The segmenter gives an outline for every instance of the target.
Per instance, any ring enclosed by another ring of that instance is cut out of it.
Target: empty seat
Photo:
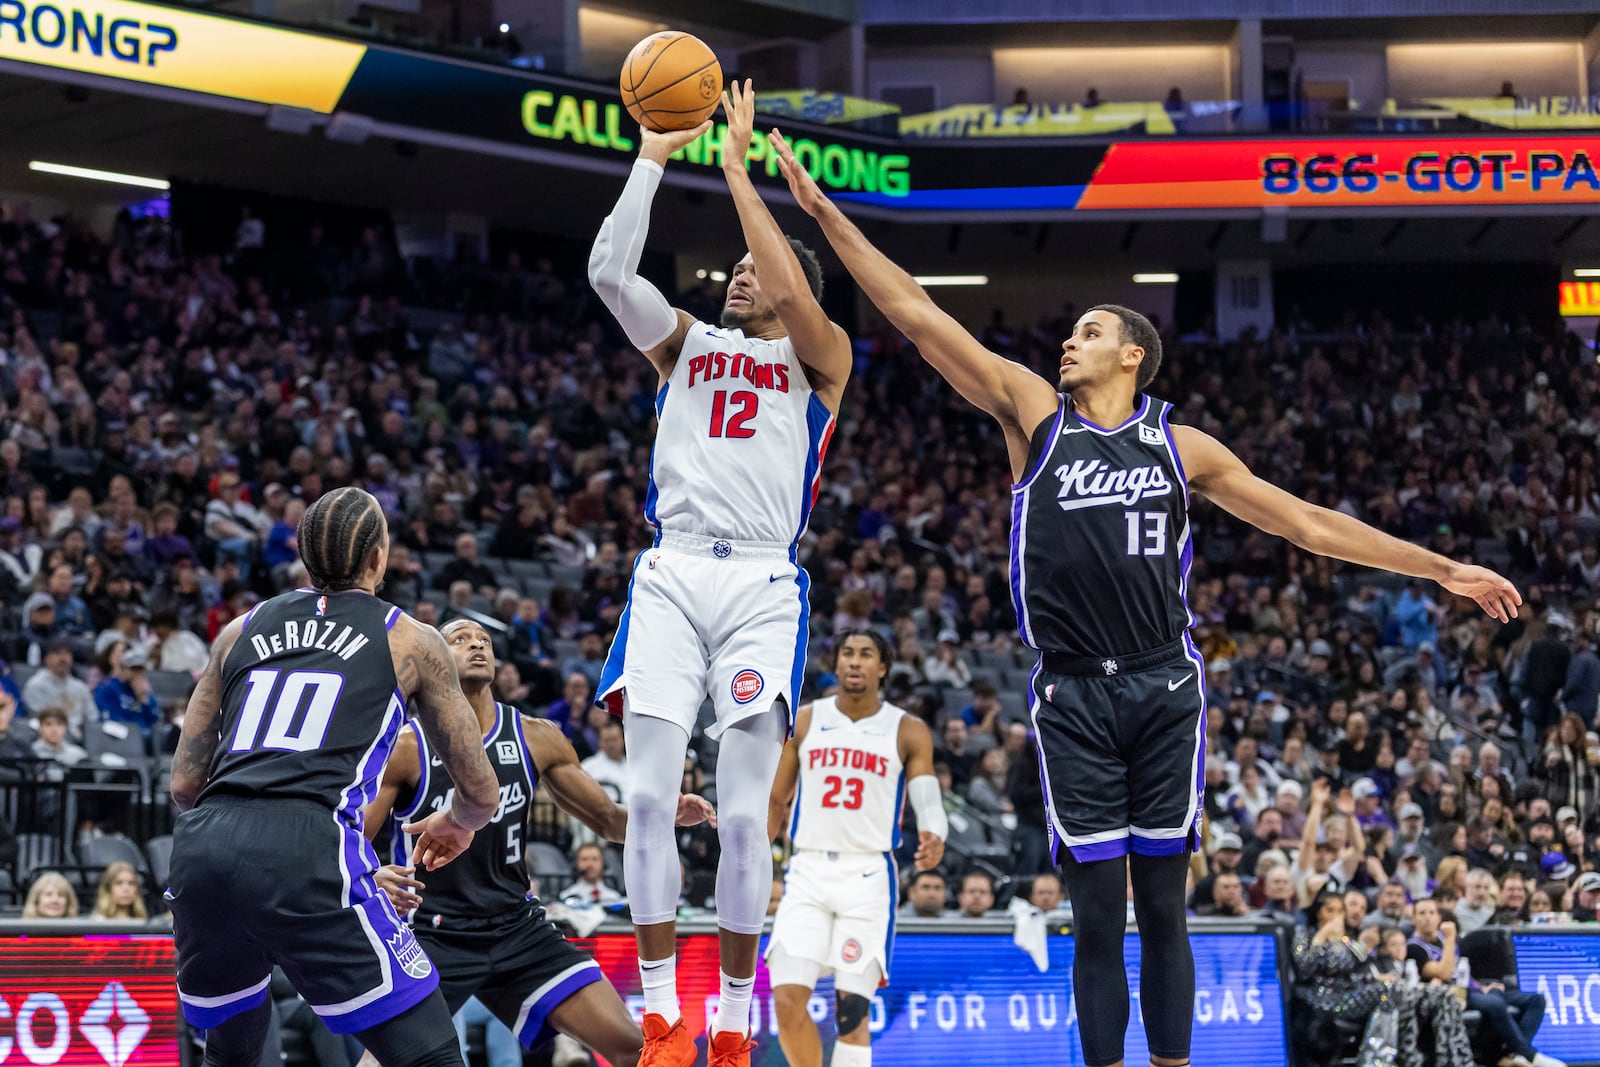
[[[194,681],[186,672],[158,670],[148,671],[150,684],[158,702],[164,707],[173,703],[186,704],[188,699],[194,688]]]
[[[145,843],[145,852],[152,881],[156,889],[165,889],[170,871],[173,842],[172,835],[160,835],[151,839]]]
[[[560,848],[548,842],[535,841],[528,844],[526,854],[531,874],[539,881],[541,895],[546,899],[555,900],[557,896],[573,879],[573,869],[567,856]]]
[[[109,834],[95,837],[84,837],[79,841],[77,850],[80,865],[91,871],[100,871],[113,862],[124,862],[131,865],[143,875],[149,875],[149,865],[144,854],[132,840],[121,834]]]

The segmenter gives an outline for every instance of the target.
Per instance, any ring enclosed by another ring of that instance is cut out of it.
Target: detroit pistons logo
[[[743,705],[747,704],[760,695],[764,688],[764,680],[761,674],[752,669],[745,669],[736,674],[731,683],[731,694],[736,703]]]
[[[841,959],[848,964],[852,964],[858,961],[862,955],[862,948],[858,940],[851,938],[845,941],[841,947]]]
[[[409,928],[403,928],[387,941],[388,947],[406,975],[414,979],[426,978],[432,971],[432,965]]]

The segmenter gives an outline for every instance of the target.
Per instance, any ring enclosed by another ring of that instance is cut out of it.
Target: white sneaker
[[[554,1040],[551,1059],[552,1067],[586,1067],[590,1062],[588,1051],[578,1042],[566,1034],[557,1034]]]
[[[1533,1067],[1566,1067],[1565,1063],[1555,1058],[1542,1053],[1536,1052],[1532,1061]]]

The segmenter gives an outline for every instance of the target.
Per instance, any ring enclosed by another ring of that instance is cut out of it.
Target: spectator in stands
[[[94,698],[101,720],[125,723],[136,727],[148,737],[161,718],[159,704],[152,690],[147,672],[148,656],[143,647],[133,646],[124,649],[119,657],[113,660],[113,673],[95,689]]]
[[[194,556],[194,547],[190,540],[178,532],[180,510],[174,503],[166,502],[157,505],[152,512],[153,534],[145,540],[144,551],[151,564],[159,571],[164,572],[169,570],[174,559],[180,556]]]
[[[1497,887],[1492,874],[1484,868],[1476,868],[1469,871],[1467,878],[1467,890],[1465,896],[1455,907],[1455,915],[1460,933],[1463,937],[1490,923],[1499,905],[1494,898]]]
[[[24,903],[22,918],[27,919],[74,919],[78,917],[79,907],[77,896],[70,883],[64,876],[55,871],[45,871],[35,876]]]
[[[940,631],[934,651],[922,659],[922,674],[928,684],[956,688],[968,688],[971,684],[971,671],[959,651],[959,634],[953,628]],[[982,728],[982,713],[977,710],[981,699],[986,699],[998,714],[999,704],[992,685],[983,684],[974,688],[973,705],[962,712],[965,719],[972,712],[978,713],[967,721],[970,726]]]
[[[599,633],[591,629],[580,634],[578,654],[564,660],[560,666],[561,675],[569,679],[573,674],[580,674],[587,679],[591,692],[598,688],[601,671],[604,665],[606,653],[605,645]],[[514,618],[521,618],[521,604]]]
[[[942,727],[935,757],[949,767],[955,788],[964,792],[971,779],[975,758],[968,748],[968,730],[965,721],[959,716],[951,716]]]
[[[964,875],[957,903],[960,916],[968,918],[980,918],[993,909],[995,902],[994,879],[989,873],[980,869],[968,870]]]
[[[625,899],[616,889],[604,881],[604,854],[599,844],[588,843],[579,847],[574,859],[577,880],[561,891],[559,900],[604,906],[620,903]]]
[[[99,881],[96,899],[90,918],[97,920],[146,920],[149,916],[141,891],[141,879],[135,868],[127,862],[113,862],[107,866]]]
[[[902,916],[930,919],[943,918],[947,896],[947,884],[944,876],[939,870],[925,870],[916,872],[907,888],[906,901],[898,912]]]
[[[152,600],[152,611],[168,611],[175,615],[181,627],[200,635],[205,633],[206,615],[210,606],[204,595],[194,557],[187,554],[179,554],[173,557],[167,576],[158,585]]]
[[[1195,905],[1194,910],[1197,915],[1217,917],[1242,917],[1248,914],[1250,909],[1244,895],[1241,879],[1236,872],[1224,872],[1216,875],[1211,887],[1211,903]]]
[[[1586,923],[1595,923],[1600,920],[1597,910],[1600,906],[1600,873],[1592,871],[1580,875],[1574,886],[1575,901],[1571,911],[1571,917],[1575,922]]]
[[[42,669],[35,671],[24,686],[22,693],[24,703],[31,708],[56,707],[65,712],[71,736],[83,738],[86,724],[99,718],[94,697],[87,685],[72,673],[73,647],[70,641],[57,638],[50,643],[43,658]]]
[[[297,560],[298,556],[296,537],[299,523],[306,509],[306,503],[300,498],[286,498],[286,492],[280,483],[272,483],[264,490],[268,500],[283,498],[280,515],[272,522],[261,549],[262,561],[280,586],[285,584],[280,580],[286,568]],[[393,598],[386,582],[384,595],[393,602]],[[392,572],[396,566],[391,557],[388,570]]]
[[[1589,762],[1585,735],[1587,726],[1577,713],[1568,712],[1562,715],[1550,736],[1541,759],[1534,767],[1534,774],[1540,782],[1543,793],[1554,807],[1572,807],[1574,811],[1594,813],[1600,805],[1600,768]]]
[[[396,540],[392,545],[381,593],[384,597],[407,611],[413,610],[422,597],[426,584],[422,576],[423,572],[422,564],[412,557],[410,549]]]
[[[161,611],[151,618],[151,628],[154,639],[151,655],[158,670],[195,674],[204,668],[209,656],[206,644],[196,634],[178,627],[176,615],[170,611]]]
[[[1052,872],[1044,872],[1034,876],[1029,888],[1028,901],[1031,905],[1043,912],[1048,913],[1060,908],[1065,900],[1059,876]]]
[[[204,530],[207,537],[216,544],[219,555],[236,561],[242,577],[249,581],[253,561],[259,554],[262,543],[271,528],[271,521],[244,498],[242,482],[238,470],[225,470],[218,476],[216,497],[206,504]]]
[[[207,611],[206,632],[207,640],[213,642],[230,621],[247,613],[257,603],[258,597],[240,581],[231,579],[222,585],[221,599]]]
[[[38,543],[27,543],[23,542],[21,521],[14,516],[0,517],[0,575],[4,576],[13,590],[25,590],[31,588],[42,562],[43,552]]]
[[[435,579],[435,588],[451,591],[453,596],[455,583],[465,581],[470,589],[491,600],[497,593],[497,582],[493,571],[479,559],[477,536],[470,533],[463,533],[455,538],[455,555],[439,572]]]
[[[1213,902],[1215,880],[1224,874],[1238,874],[1243,854],[1243,844],[1239,834],[1224,831],[1218,838],[1209,858],[1210,872],[1195,884],[1189,906],[1198,912],[1200,908],[1209,907]]]
[[[36,735],[28,725],[16,718],[17,700],[8,692],[0,689],[0,767],[4,767],[16,761],[33,758],[32,748]]]
[[[968,801],[974,809],[987,815],[997,816],[1013,812],[1013,807],[1005,792],[1010,773],[1009,756],[1004,748],[994,747],[986,750],[980,758],[977,771],[968,786],[966,796]]]
[[[63,710],[54,706],[44,706],[35,713],[38,723],[38,737],[33,743],[33,756],[38,759],[49,760],[65,768],[71,768],[88,758],[85,750],[68,738],[67,716]]]
[[[627,768],[625,736],[621,719],[609,718],[598,730],[599,751],[581,761],[580,765],[590,776],[615,793],[618,802],[625,805],[627,801],[630,779]]]
[[[55,613],[54,632],[65,635],[83,635],[91,632],[92,628],[86,603],[74,593],[74,576],[71,568],[63,563],[50,569],[45,589],[54,605]]]
[[[1527,920],[1527,905],[1528,901],[1527,882],[1521,872],[1513,870],[1506,873],[1501,880],[1498,893],[1498,906],[1491,920],[1491,924],[1505,926],[1519,925]]]

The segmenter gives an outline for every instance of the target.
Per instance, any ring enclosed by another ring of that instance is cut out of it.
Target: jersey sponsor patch
[[[761,674],[751,669],[745,669],[737,673],[732,680],[730,688],[733,699],[740,705],[747,704],[759,696],[764,689],[764,680]]]
[[[513,741],[501,741],[496,744],[497,758],[501,764],[516,764],[520,759],[520,754],[517,743]]]
[[[841,958],[845,963],[853,964],[861,958],[862,952],[861,944],[854,938],[849,938],[842,944],[840,952]]]
[[[426,977],[432,972],[432,965],[409,927],[403,927],[392,937],[386,940],[391,952],[405,973],[413,979],[421,979]]]
[[[1140,426],[1140,437],[1142,442],[1155,445],[1164,445],[1165,438],[1161,430],[1151,425],[1142,423]]]

